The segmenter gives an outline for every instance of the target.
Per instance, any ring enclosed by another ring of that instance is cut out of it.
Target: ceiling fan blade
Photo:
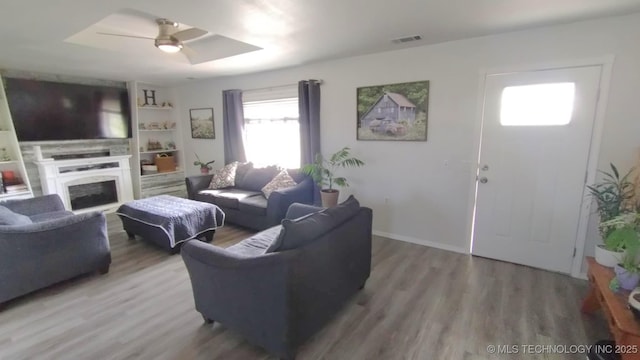
[[[181,51],[187,58],[192,64],[197,55],[195,51],[190,47],[186,45],[183,44],[183,49],[182,47]]]
[[[97,32],[97,34],[104,35],[113,36],[126,37],[133,38],[146,39],[155,40],[155,38],[149,37],[136,36],[132,35],[120,34],[111,33]]]
[[[194,39],[202,36],[207,34],[208,32],[204,30],[197,28],[192,28],[184,30],[171,34],[175,37],[175,38],[181,41],[186,41]]]

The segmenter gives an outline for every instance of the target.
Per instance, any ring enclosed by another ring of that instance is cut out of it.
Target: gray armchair
[[[0,202],[0,304],[17,297],[78,275],[95,271],[107,273],[111,262],[110,249],[108,240],[105,215],[101,212],[90,212],[77,215],[65,210],[64,205],[58,195],[49,195],[29,199]]]

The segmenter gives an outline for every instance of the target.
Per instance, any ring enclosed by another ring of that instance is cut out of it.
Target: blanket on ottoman
[[[224,224],[224,214],[217,206],[207,203],[185,199],[168,195],[160,195],[126,203],[120,206],[117,211],[117,215],[126,217],[148,225],[162,229],[167,236],[171,248],[181,242],[194,238],[207,231],[214,230]]]

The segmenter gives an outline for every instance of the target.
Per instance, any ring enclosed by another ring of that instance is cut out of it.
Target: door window
[[[500,123],[504,126],[560,126],[569,124],[573,113],[575,92],[575,83],[569,82],[564,83],[551,83],[517,86],[509,86],[504,88],[502,92],[500,108]]]

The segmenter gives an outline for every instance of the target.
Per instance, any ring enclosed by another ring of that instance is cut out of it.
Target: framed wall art
[[[190,109],[190,118],[191,132],[192,138],[197,139],[215,139],[215,130],[214,121],[213,108],[197,108],[193,109]]]
[[[411,82],[362,87],[357,88],[357,140],[365,140],[408,141],[427,141],[429,81]]]

